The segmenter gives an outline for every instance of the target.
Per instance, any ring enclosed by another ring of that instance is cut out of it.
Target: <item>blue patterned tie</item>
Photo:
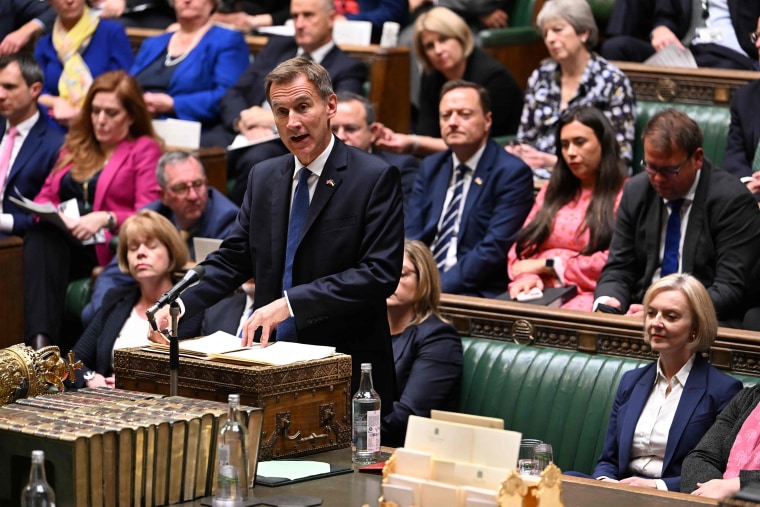
[[[469,167],[461,163],[456,169],[454,188],[452,197],[447,206],[444,214],[444,218],[442,222],[437,236],[433,242],[431,250],[435,259],[439,270],[443,271],[448,251],[452,240],[457,236],[460,207],[461,201],[463,197],[464,176]]]
[[[665,245],[664,249],[660,276],[662,277],[678,271],[679,249],[681,234],[681,219],[680,210],[685,199],[679,199],[668,202],[671,211],[667,222],[666,229]]]
[[[297,248],[302,229],[307,217],[309,208],[309,196],[308,179],[312,172],[304,166],[300,171],[299,178],[293,198],[289,222],[283,279],[283,291],[292,288],[292,271],[295,253]],[[277,326],[277,341],[297,342],[297,332],[293,316],[289,317]]]

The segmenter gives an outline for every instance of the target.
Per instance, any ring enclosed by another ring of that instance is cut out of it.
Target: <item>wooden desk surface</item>
[[[684,507],[696,505],[718,506],[718,501],[672,492],[664,492],[573,477],[563,476],[563,502],[566,507],[591,507],[604,506],[627,507]],[[256,486],[255,495],[260,498],[284,495],[305,495],[323,498],[322,506],[337,507],[360,507],[364,504],[376,507],[381,491],[381,476],[356,472],[357,467],[353,464],[353,473],[273,488]],[[297,459],[322,461],[337,465],[352,466],[350,459],[350,449],[343,449]],[[181,504],[188,507],[201,507],[201,500]]]

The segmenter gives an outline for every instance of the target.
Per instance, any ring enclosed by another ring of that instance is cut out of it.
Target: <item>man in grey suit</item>
[[[722,326],[739,327],[744,313],[753,302],[749,292],[756,286],[755,274],[760,246],[760,211],[755,200],[738,179],[717,167],[704,157],[702,132],[692,118],[674,109],[665,109],[651,118],[643,131],[644,151],[643,172],[633,177],[625,186],[618,212],[608,260],[597,283],[595,309],[600,302],[632,315],[641,314],[643,294],[653,281],[672,272],[688,272],[700,280],[707,289]]]

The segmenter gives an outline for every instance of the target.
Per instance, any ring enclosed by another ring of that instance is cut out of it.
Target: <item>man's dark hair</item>
[[[365,110],[367,124],[369,125],[376,121],[375,106],[366,98],[356,93],[344,90],[337,93],[338,102],[358,101],[362,104]]]
[[[4,69],[9,65],[15,61],[18,65],[22,76],[27,85],[30,86],[36,82],[43,83],[44,75],[42,70],[39,64],[29,52],[21,52],[5,55],[0,58],[0,70]]]
[[[439,98],[439,103],[445,94],[455,89],[464,88],[474,89],[478,95],[481,108],[484,114],[491,112],[491,104],[488,92],[484,87],[476,83],[459,79],[455,80],[451,80],[446,82],[442,88]]]
[[[671,153],[675,149],[681,148],[688,156],[692,154],[703,145],[703,133],[695,121],[684,113],[673,108],[669,108],[656,113],[647,123],[642,133],[642,140],[648,140],[654,149],[662,153]]]

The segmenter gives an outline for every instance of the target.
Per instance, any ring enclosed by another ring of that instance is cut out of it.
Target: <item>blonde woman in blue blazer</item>
[[[620,383],[608,425],[604,448],[592,476],[598,479],[645,487],[680,491],[682,461],[712,425],[718,414],[742,387],[740,382],[712,366],[700,353],[708,350],[717,334],[717,321],[714,308],[705,288],[697,279],[688,274],[672,274],[653,283],[644,295],[645,331],[644,340],[659,357],[655,363],[625,373]]]

